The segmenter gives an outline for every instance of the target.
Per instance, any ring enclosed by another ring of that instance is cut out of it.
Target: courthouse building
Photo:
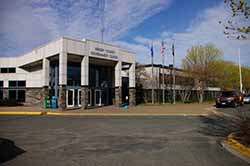
[[[55,96],[58,100],[58,107],[62,109],[75,108],[84,108],[116,104],[118,106],[127,101],[130,105],[135,105],[135,54],[120,48],[120,47],[96,41],[86,39],[80,40],[70,39],[64,37],[35,49],[23,55],[16,57],[0,57],[0,99],[6,98],[22,102],[27,105],[37,105],[42,106],[46,96]]]

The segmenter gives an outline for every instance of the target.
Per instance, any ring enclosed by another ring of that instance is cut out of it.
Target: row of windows
[[[9,87],[12,88],[16,88],[25,87],[26,85],[26,81],[9,81]]]
[[[12,80],[13,81],[9,81],[9,88],[21,88],[26,87],[26,81],[22,81]],[[0,82],[0,89],[3,88],[3,83],[5,82],[1,81]]]
[[[20,102],[25,102],[25,90],[19,89],[10,89],[12,90],[8,90],[8,99],[10,100],[14,100]],[[3,91],[4,90],[0,89],[0,100],[4,99],[3,98]]]
[[[25,102],[25,90],[22,90],[17,89],[13,90],[9,90],[8,92],[9,98],[11,100],[15,100],[19,102]]]
[[[0,68],[0,73],[16,73],[16,68],[12,67],[8,68]]]
[[[22,89],[26,87],[26,81],[11,80],[10,82],[9,80],[9,88],[12,88],[8,90],[8,99],[13,100],[15,100],[19,102],[25,102],[25,89]],[[0,81],[0,99],[3,99],[3,81]]]

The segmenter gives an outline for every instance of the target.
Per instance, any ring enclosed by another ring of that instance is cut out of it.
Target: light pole
[[[240,83],[240,92],[243,92],[243,88],[242,79],[241,64],[240,53],[240,47],[238,50],[238,55],[239,69]]]

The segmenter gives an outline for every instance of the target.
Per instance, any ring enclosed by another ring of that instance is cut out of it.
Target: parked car
[[[220,95],[216,98],[216,107],[227,106],[231,106],[236,107],[240,105],[243,105],[244,101],[243,103],[243,94],[239,91],[222,91]]]
[[[250,94],[244,94],[243,99],[244,103],[250,103]]]

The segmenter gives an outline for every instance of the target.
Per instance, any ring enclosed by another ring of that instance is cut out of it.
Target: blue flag
[[[151,47],[150,51],[151,49],[151,54],[152,58],[154,55],[153,44],[152,43]]]

